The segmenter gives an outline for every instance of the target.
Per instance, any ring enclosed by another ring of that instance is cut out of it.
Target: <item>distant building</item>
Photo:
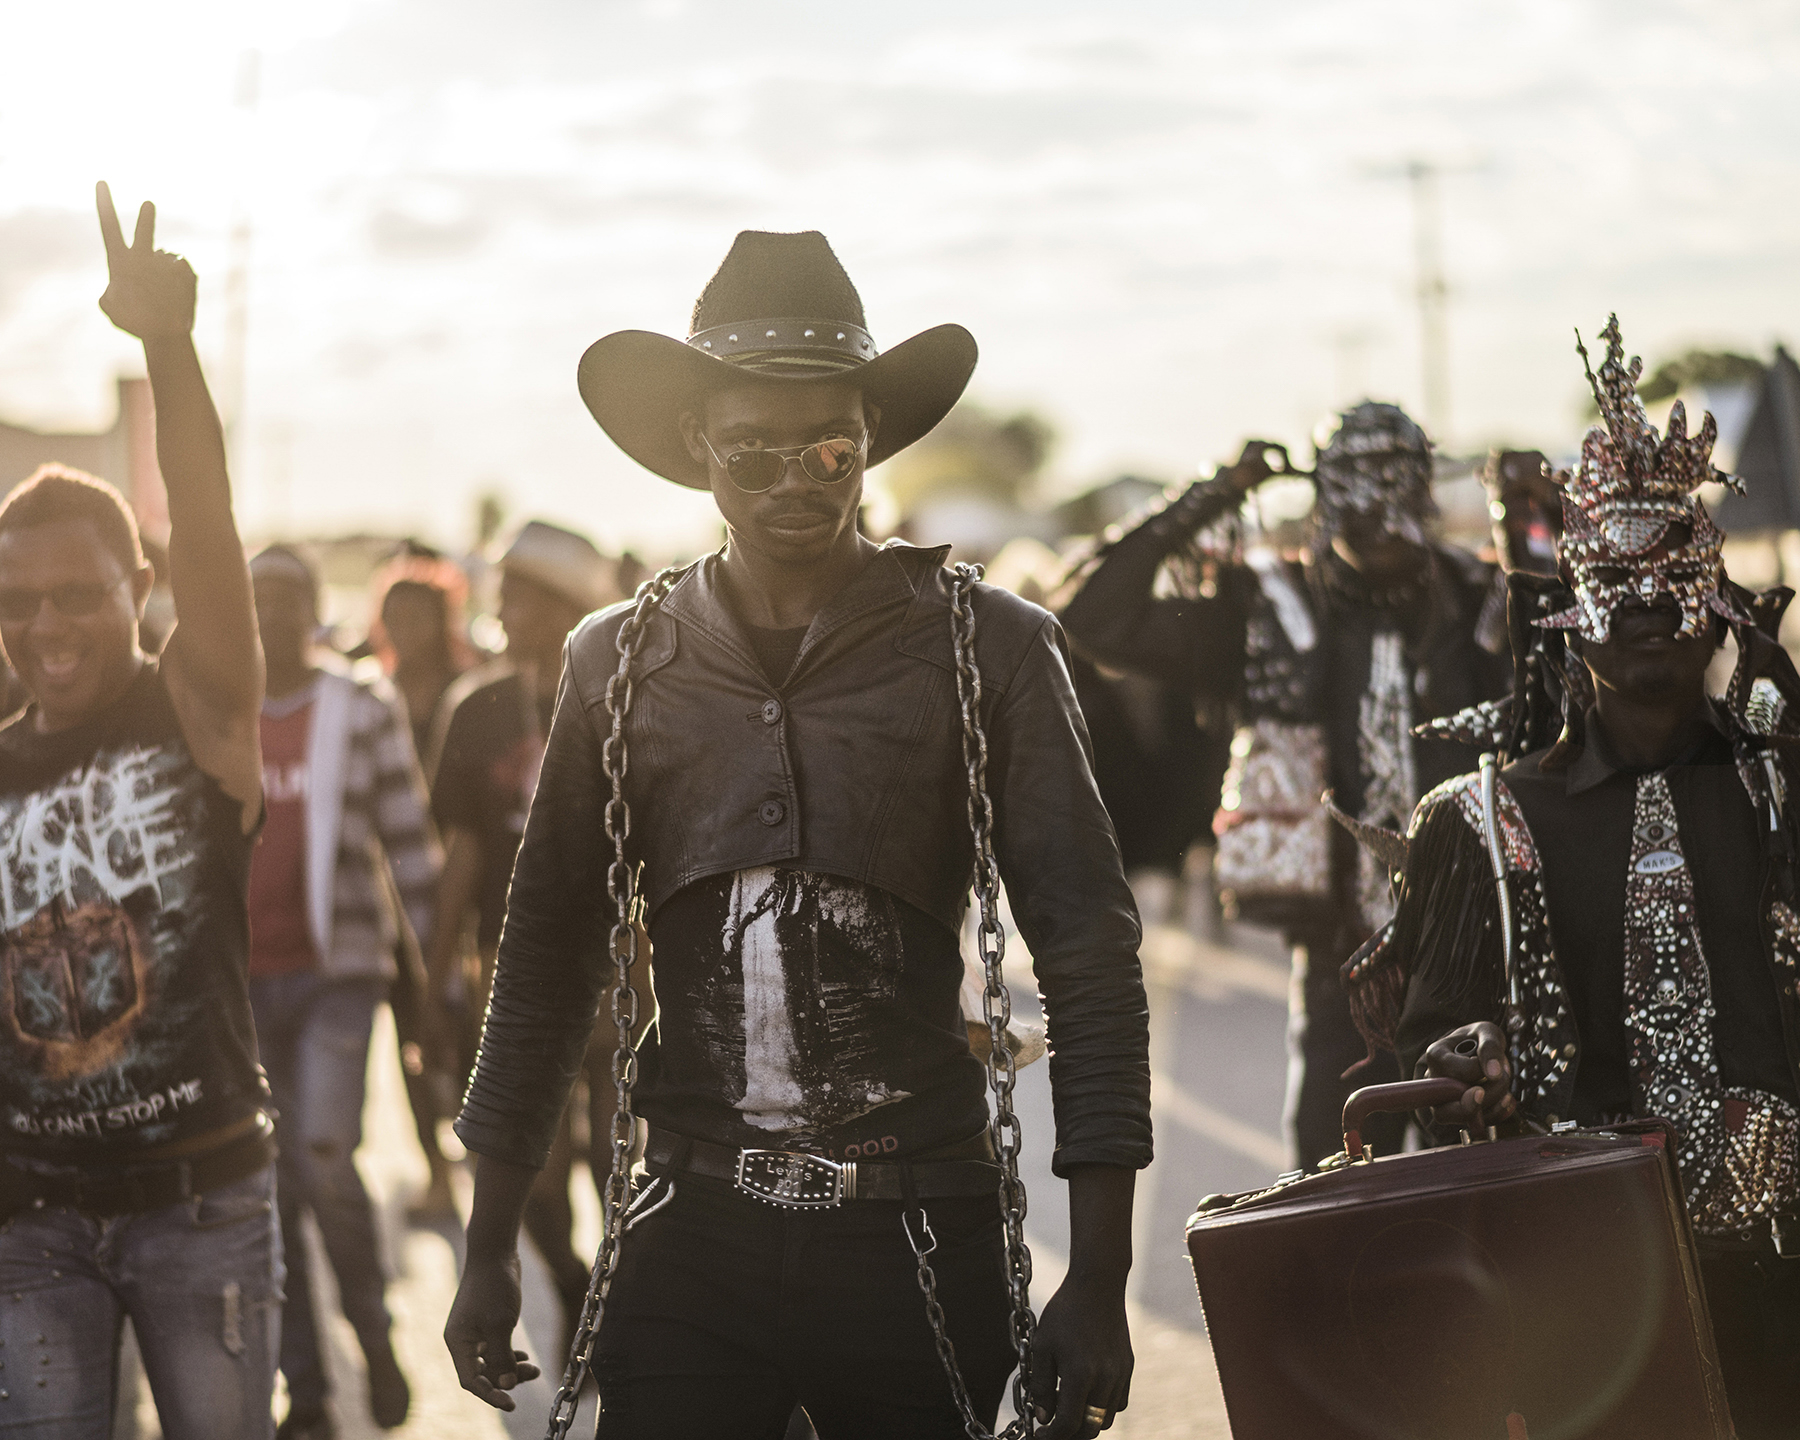
[[[1108,526],[1123,522],[1149,503],[1164,494],[1166,482],[1127,473],[1088,490],[1055,506],[1051,513],[1059,537],[1101,534]]]
[[[169,527],[166,492],[156,458],[154,408],[148,380],[122,378],[117,381],[118,409],[113,425],[105,432],[45,433],[0,421],[0,495],[9,490],[46,462],[59,462],[93,474],[114,484],[130,501],[145,535],[158,542],[166,539]]]

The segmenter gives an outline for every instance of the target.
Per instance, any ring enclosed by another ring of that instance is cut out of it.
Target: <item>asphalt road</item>
[[[1235,932],[1222,943],[1203,941],[1182,927],[1150,926],[1143,953],[1151,1005],[1157,1161],[1139,1180],[1130,1299],[1137,1367],[1131,1403],[1108,1435],[1180,1440],[1230,1435],[1183,1243],[1183,1224],[1201,1194],[1258,1188],[1287,1166],[1280,1131],[1288,970],[1274,936]],[[360,1166],[381,1211],[397,1350],[414,1388],[414,1412],[396,1440],[495,1440],[541,1436],[554,1383],[548,1380],[523,1387],[510,1417],[492,1411],[459,1390],[439,1334],[456,1282],[461,1239],[454,1226],[416,1228],[405,1223],[405,1206],[423,1187],[426,1172],[405,1105],[390,1021],[384,1010],[377,1024]],[[1017,1092],[1024,1133],[1036,1304],[1043,1304],[1061,1277],[1068,1241],[1065,1189],[1048,1170],[1052,1131],[1047,1066],[1041,1062],[1021,1072]],[[333,1320],[327,1338],[339,1436],[354,1440],[379,1436],[368,1415],[360,1354],[342,1317]],[[521,1345],[538,1357],[555,1341],[555,1306],[542,1265],[527,1252]],[[580,1241],[598,1243],[598,1210],[583,1170],[574,1182]],[[1027,958],[1015,941],[1008,966],[1019,1012],[1034,1013]],[[137,1440],[159,1436],[153,1407],[144,1393],[135,1411]],[[591,1434],[592,1419],[584,1417],[573,1433]],[[459,1197],[466,1213],[469,1183],[464,1175]],[[120,1440],[133,1435],[128,1417],[119,1426]]]

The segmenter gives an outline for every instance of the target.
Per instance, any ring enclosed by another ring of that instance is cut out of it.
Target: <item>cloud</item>
[[[91,216],[65,210],[30,209],[9,215],[0,214],[0,320],[4,317],[26,290],[47,276],[92,267],[97,241]]]
[[[1407,158],[1448,162],[1439,192],[1451,293],[1453,444],[1504,434],[1558,448],[1572,427],[1569,327],[1616,306],[1649,359],[1697,334],[1753,349],[1800,329],[1800,127],[1800,18],[1778,0],[1467,0],[1293,0],[1257,7],[1226,0],[911,0],[904,6],[644,0],[337,0],[337,26],[271,52],[254,127],[231,109],[224,54],[170,57],[168,114],[110,70],[73,148],[0,160],[0,408],[17,389],[98,391],[92,294],[42,267],[94,254],[85,211],[57,212],[116,145],[119,181],[158,199],[203,274],[203,327],[217,321],[234,204],[254,214],[248,425],[292,428],[293,508],[349,517],[357,506],[461,515],[443,496],[504,473],[521,508],[541,504],[608,533],[669,534],[695,517],[633,471],[594,430],[572,389],[574,359],[598,333],[635,324],[676,332],[737,228],[825,228],[857,280],[883,343],[947,318],[969,323],[984,348],[977,393],[1052,412],[1065,439],[1058,462],[1070,484],[1124,460],[1177,473],[1255,433],[1298,442],[1339,396],[1345,332],[1370,333],[1358,373],[1371,390],[1412,403],[1420,393]],[[256,510],[266,446],[251,442],[242,492]],[[380,488],[355,479],[372,454],[382,456]]]

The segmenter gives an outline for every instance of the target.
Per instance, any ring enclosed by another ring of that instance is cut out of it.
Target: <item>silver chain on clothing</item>
[[[591,1368],[591,1353],[616,1268],[630,1195],[629,1175],[636,1123],[631,1100],[639,1063],[633,1037],[639,1016],[639,998],[630,978],[638,956],[636,880],[625,855],[632,822],[624,791],[628,757],[625,728],[632,701],[631,667],[649,620],[666,598],[680,570],[671,566],[638,589],[635,608],[622,625],[615,641],[620,657],[617,672],[609,679],[604,697],[611,730],[602,747],[602,767],[612,789],[604,813],[604,830],[614,849],[607,875],[607,890],[616,915],[608,941],[616,972],[610,1011],[617,1031],[612,1070],[616,1099],[610,1130],[611,1167],[605,1188],[602,1238],[563,1378],[550,1413],[546,1440],[564,1440],[575,1418],[581,1392]]]
[[[1028,1389],[1035,1318],[1030,1303],[1031,1256],[1023,1235],[1028,1200],[1017,1167],[1023,1131],[1011,1104],[1017,1067],[1005,1033],[1011,1018],[1010,996],[1002,971],[1006,935],[997,915],[999,879],[992,846],[993,810],[986,783],[988,746],[980,715],[982,684],[975,657],[972,589],[984,573],[979,565],[958,564],[951,571],[952,630],[963,749],[969,784],[968,812],[975,850],[974,890],[981,912],[976,941],[985,972],[983,1008],[988,1031],[987,1077],[994,1104],[989,1133],[1002,1171],[999,1198],[1002,1212],[1006,1273],[1012,1306],[1010,1331],[1019,1364],[1012,1383],[1016,1420],[997,1435],[986,1428],[974,1412],[947,1330],[929,1257],[937,1245],[921,1206],[918,1237],[903,1212],[907,1238],[918,1261],[918,1279],[937,1349],[969,1440],[1019,1440],[1036,1432]]]

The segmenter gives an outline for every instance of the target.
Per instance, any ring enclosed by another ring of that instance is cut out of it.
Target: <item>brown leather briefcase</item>
[[[1732,1431],[1667,1125],[1654,1121],[1445,1147],[1366,1161],[1358,1133],[1367,1114],[1447,1104],[1464,1092],[1455,1080],[1424,1080],[1359,1090],[1345,1109],[1346,1151],[1319,1171],[1248,1195],[1208,1197],[1188,1224],[1187,1239],[1235,1440],[1729,1440]]]

